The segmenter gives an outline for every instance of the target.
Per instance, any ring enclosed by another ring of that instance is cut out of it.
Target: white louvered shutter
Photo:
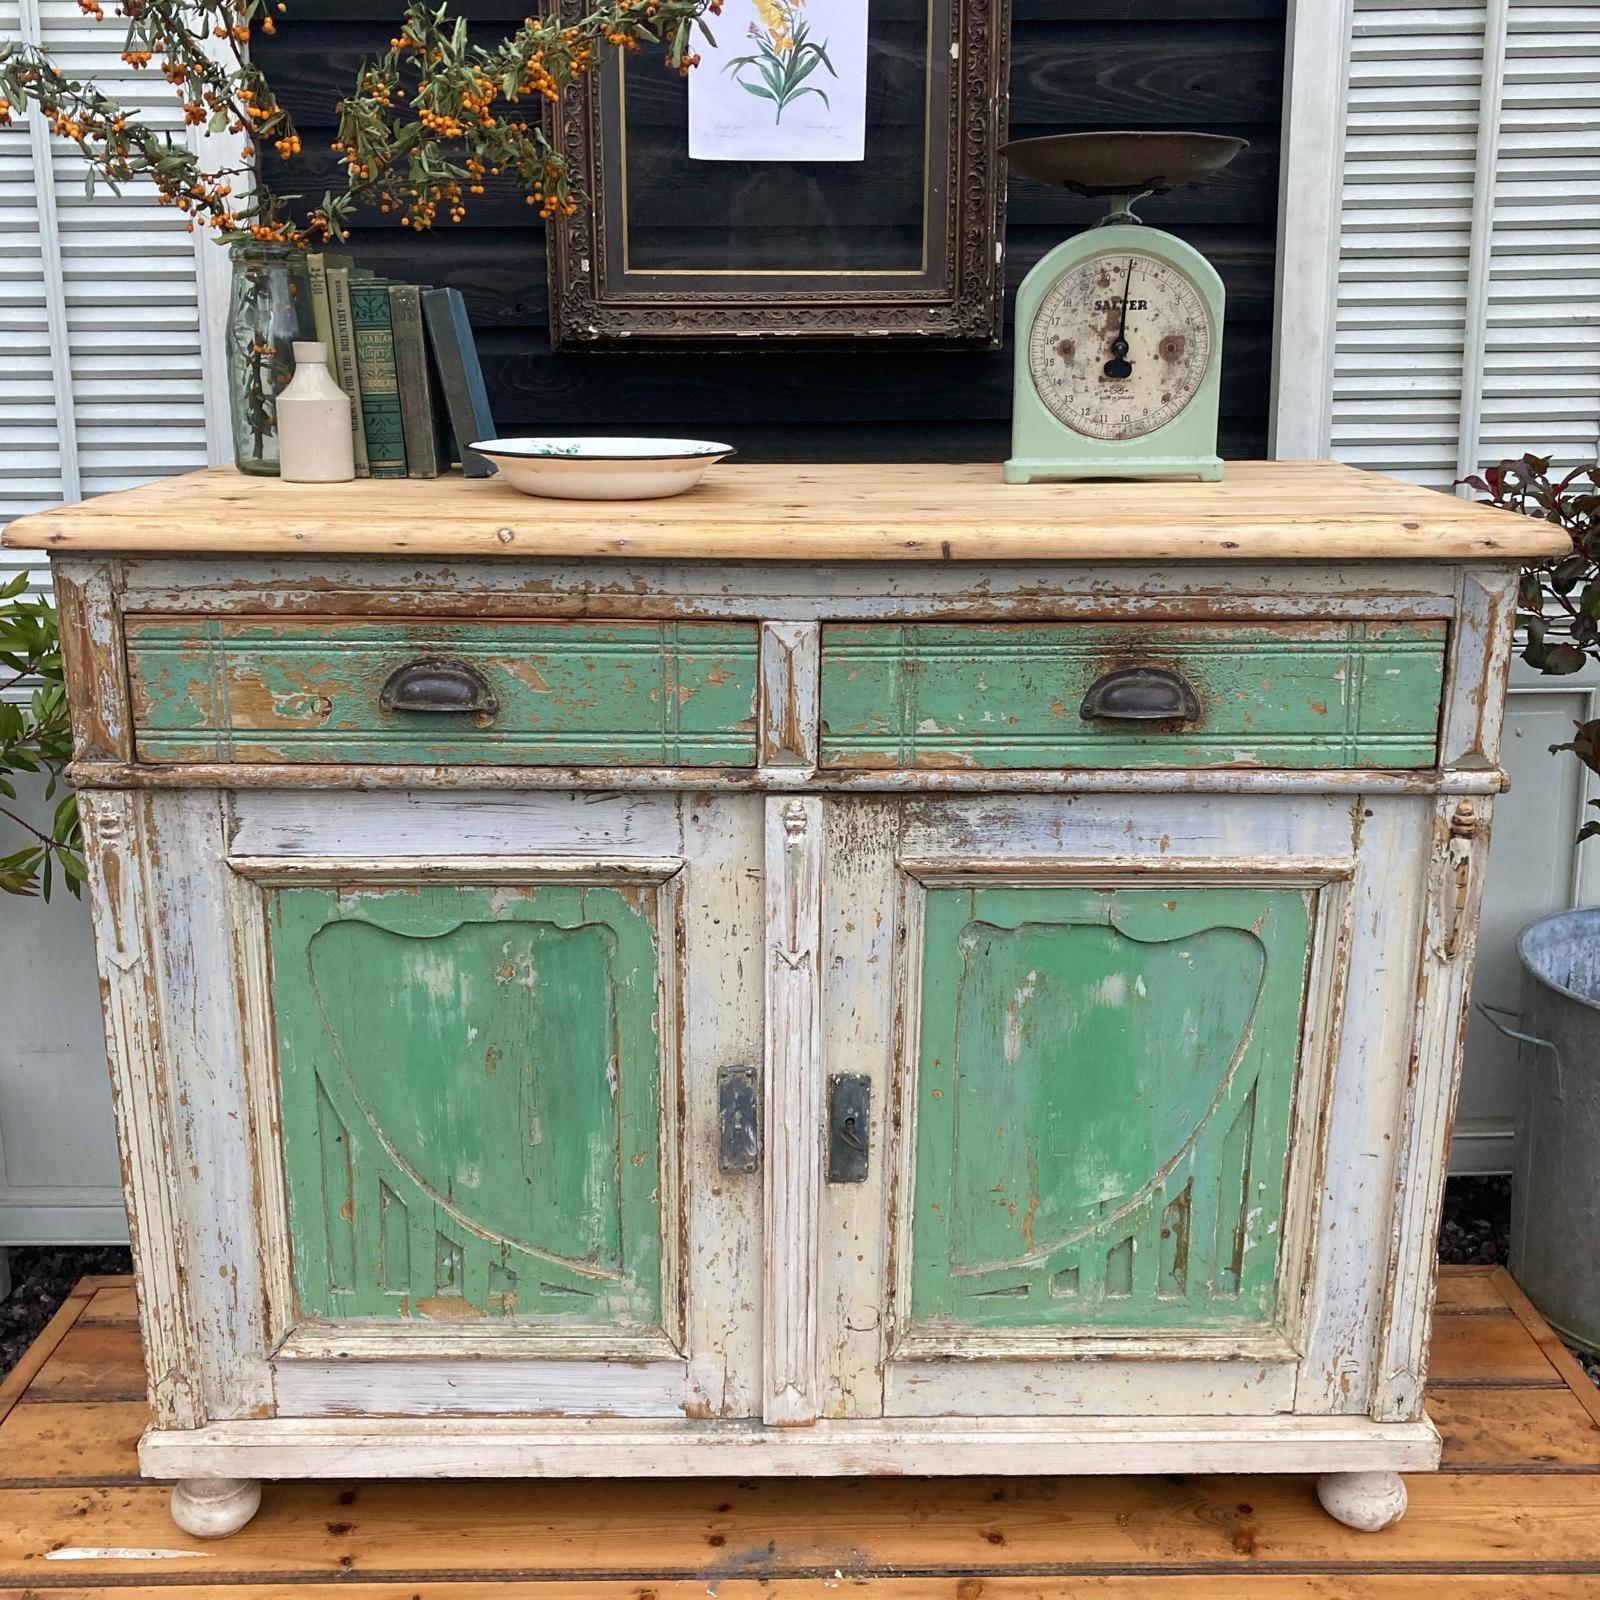
[[[1600,4],[1549,6],[1510,0],[1450,5],[1355,2],[1348,91],[1330,438],[1335,457],[1441,488],[1485,462],[1532,449],[1568,464],[1594,459],[1600,440]]]
[[[1508,9],[1485,324],[1485,355],[1478,457],[1480,464],[1533,449],[1569,465],[1594,460],[1600,443],[1600,5],[1559,6],[1513,3]]]
[[[221,253],[216,245],[188,234],[182,214],[157,204],[152,185],[125,186],[119,198],[101,182],[92,198],[84,195],[85,166],[75,146],[48,136],[35,116],[0,131],[0,495],[0,525],[27,512],[203,466],[223,442],[227,420],[214,415],[221,386],[202,361],[204,329],[215,318],[225,262],[207,266],[199,250]],[[137,72],[120,60],[127,25],[108,8],[104,22],[83,15],[75,0],[0,0],[0,34],[41,42],[68,76],[97,82],[111,96],[164,129],[183,125],[175,94],[155,66]],[[21,552],[0,552],[0,571],[9,571],[41,564]],[[213,395],[208,448],[207,390]]]

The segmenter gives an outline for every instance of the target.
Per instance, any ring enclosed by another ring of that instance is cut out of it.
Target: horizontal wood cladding
[[[656,432],[667,408],[678,432],[728,440],[748,457],[776,460],[1002,459],[1009,451],[1012,360],[1009,333],[1004,350],[953,352],[875,343],[821,353],[767,346],[732,353],[549,351],[545,237],[513,187],[490,185],[461,226],[418,237],[391,216],[364,216],[350,246],[357,260],[384,276],[458,287],[467,298],[499,432]],[[1241,135],[1252,145],[1228,170],[1205,184],[1144,203],[1145,219],[1188,239],[1219,267],[1228,295],[1219,448],[1231,460],[1266,453],[1285,14],[1285,0],[1089,0],[1014,0],[1009,132],[1013,138],[1079,129],[1181,127]],[[394,13],[370,0],[306,0],[252,48],[301,126],[306,151],[277,179],[279,188],[313,197],[337,181],[332,107],[362,59],[385,47]],[[1016,285],[1046,250],[1100,215],[1099,203],[1023,179],[1009,184],[1006,250],[1007,318]],[[486,32],[521,20],[528,8],[519,0],[468,0],[464,10]],[[639,201],[669,223],[682,207],[675,181],[645,187]],[[868,172],[859,225],[882,228]],[[703,245],[678,228],[685,251]]]
[[[821,648],[821,764],[824,768],[933,767],[1021,768],[1246,766],[1420,768],[1435,763],[1446,635],[1443,622],[1191,626],[880,624],[824,627]],[[1079,710],[1091,686],[1113,672],[1148,667],[1173,674],[1190,687],[1198,704],[1198,716],[1146,721],[1095,719]]]
[[[128,621],[128,659],[139,759],[157,763],[202,761],[468,763],[539,766],[571,765],[752,767],[756,764],[755,705],[757,630],[753,624],[667,623],[401,623],[312,618],[290,623],[255,619],[188,619],[144,616]],[[389,709],[380,702],[390,676],[410,663],[442,660],[462,663],[488,688],[495,709],[467,713]]]

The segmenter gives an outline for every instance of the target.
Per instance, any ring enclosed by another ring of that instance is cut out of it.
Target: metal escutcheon
[[[830,1077],[828,1102],[829,1118],[828,1179],[829,1183],[861,1183],[868,1175],[870,1149],[870,1080],[861,1074],[835,1074]]]
[[[718,1075],[719,1169],[728,1173],[752,1173],[758,1169],[760,1162],[760,1110],[758,1102],[758,1070],[753,1064],[723,1068]]]

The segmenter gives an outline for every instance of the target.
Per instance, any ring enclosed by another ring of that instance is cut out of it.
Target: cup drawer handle
[[[1112,671],[1097,679],[1085,694],[1080,710],[1082,718],[1124,721],[1192,720],[1200,717],[1200,704],[1194,688],[1178,673],[1158,668],[1136,667]]]
[[[380,707],[387,712],[411,712],[482,715],[492,717],[498,712],[498,704],[495,694],[480,672],[465,662],[453,659],[420,659],[399,667],[385,681],[380,694]]]

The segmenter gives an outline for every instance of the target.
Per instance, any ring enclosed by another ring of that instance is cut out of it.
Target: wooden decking
[[[1448,1269],[1435,1328],[1431,1409],[1446,1438],[1446,1471],[1410,1479],[1411,1511],[1397,1527],[1375,1537],[1348,1533],[1319,1511],[1307,1478],[1038,1479],[588,1483],[290,1483],[269,1485],[261,1515],[232,1540],[201,1546],[170,1524],[164,1487],[138,1480],[133,1448],[145,1416],[132,1289],[124,1279],[86,1280],[0,1391],[0,1600],[176,1600],[187,1594],[278,1600],[303,1587],[331,1586],[356,1600],[814,1600],[854,1590],[870,1600],[1577,1600],[1600,1596],[1600,1395],[1501,1270]]]

